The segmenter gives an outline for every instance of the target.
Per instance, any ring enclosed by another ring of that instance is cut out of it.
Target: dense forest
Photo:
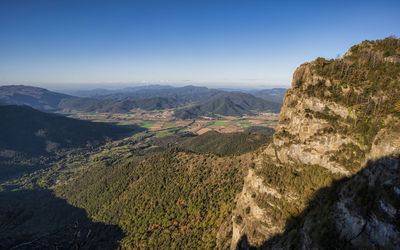
[[[229,214],[233,199],[241,187],[242,172],[245,167],[241,165],[241,158],[219,158],[215,155],[187,153],[179,150],[169,150],[143,158],[120,160],[114,162],[109,166],[99,166],[85,170],[80,177],[65,185],[56,188],[57,195],[65,199],[75,206],[84,208],[94,221],[99,221],[109,224],[115,224],[120,226],[126,235],[121,242],[123,247],[134,248],[177,248],[195,248],[200,245],[210,248],[215,246],[215,238],[219,227],[225,217]]]
[[[254,133],[245,132],[227,133],[223,134],[215,131],[210,131],[204,134],[187,139],[180,143],[179,147],[199,153],[212,153],[220,156],[235,155],[239,155],[256,150],[258,148],[270,142],[272,138],[272,131],[266,132],[264,127],[264,130]]]
[[[33,241],[40,235],[46,235],[37,240],[37,244],[47,245],[51,243],[64,247],[79,246],[84,249],[99,247],[109,249],[120,245],[125,248],[157,247],[174,248],[172,247],[191,248],[201,245],[211,248],[216,246],[216,235],[221,224],[230,214],[234,198],[242,186],[243,174],[249,163],[249,155],[245,153],[266,145],[271,138],[271,130],[264,128],[255,133],[248,132],[227,134],[211,132],[198,136],[188,133],[159,137],[146,135],[107,142],[103,145],[94,146],[84,149],[59,151],[57,157],[42,156],[41,168],[34,168],[21,176],[2,182],[0,199],[9,201],[0,204],[1,222],[7,229],[0,234],[1,246],[6,248]],[[34,159],[24,158],[23,162],[35,165]],[[37,201],[47,205],[42,208],[33,204]],[[79,231],[82,237],[73,237]],[[48,115],[56,118],[60,116]]]

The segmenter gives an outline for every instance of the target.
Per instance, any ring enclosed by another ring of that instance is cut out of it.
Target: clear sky
[[[319,56],[331,58],[344,54],[349,47],[364,40],[381,39],[391,35],[400,36],[400,1],[299,1],[208,0],[162,1],[144,0],[119,1],[25,0],[0,0],[0,84],[28,84],[65,87],[67,83],[81,83],[97,85],[140,84],[160,83],[181,85],[188,84],[221,87],[260,87],[289,86],[294,69],[304,62],[312,60]]]

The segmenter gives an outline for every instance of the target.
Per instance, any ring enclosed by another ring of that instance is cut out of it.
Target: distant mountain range
[[[252,115],[254,110],[261,111],[279,112],[283,90],[275,90],[254,93],[264,98],[260,98],[248,93],[230,92],[193,86],[176,87],[156,85],[128,88],[115,92],[107,90],[93,90],[93,97],[78,97],[54,92],[41,88],[20,85],[0,86],[0,103],[26,105],[30,106],[41,111],[52,112],[64,110],[74,110],[84,112],[103,112],[126,113],[133,109],[155,110],[175,108],[186,106],[190,107],[177,111],[176,116],[184,119],[207,115],[225,115],[240,116],[246,114]],[[269,101],[268,96],[272,99],[279,101]],[[89,96],[89,92],[83,95]]]
[[[192,95],[191,99],[198,98],[197,96],[193,97],[193,94],[197,95],[201,93],[208,98],[214,94],[222,92],[231,92],[248,93],[266,100],[281,103],[283,103],[283,98],[287,88],[281,88],[263,89],[251,90],[228,88],[209,89],[205,87],[186,86],[184,87],[175,87],[167,85],[156,85],[148,85],[132,87],[128,87],[120,89],[109,89],[99,88],[91,90],[74,90],[64,91],[62,92],[72,96],[85,97],[107,98],[128,99],[146,98],[155,97],[166,97],[187,96],[187,98]]]
[[[267,101],[263,99],[256,97],[250,94],[234,92],[224,92],[215,97],[212,98],[201,104],[186,108],[176,110],[175,116],[182,119],[192,119],[201,116],[208,116],[223,115],[232,116],[253,115],[255,111],[267,111],[275,113],[280,112],[281,104],[273,102]]]
[[[74,110],[86,112],[101,112],[124,113],[129,113],[132,109],[155,110],[173,108],[179,106],[181,103],[174,98],[155,97],[151,98],[135,99],[122,100],[114,99],[107,99],[89,98],[76,97],[70,98],[63,99],[59,106],[59,108],[67,110]]]
[[[283,98],[287,90],[286,88],[272,88],[274,89],[270,89],[254,90],[250,91],[249,93],[257,97],[259,97],[269,101],[280,103],[283,103]]]
[[[100,97],[108,95],[116,94],[121,93],[127,93],[140,91],[147,90],[160,90],[164,89],[175,88],[174,87],[167,85],[160,85],[154,84],[156,85],[147,85],[131,87],[128,87],[120,89],[111,89],[99,88],[88,90],[70,90],[60,91],[69,95],[81,97]]]

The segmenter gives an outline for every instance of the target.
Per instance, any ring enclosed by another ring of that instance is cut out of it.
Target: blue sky
[[[202,85],[218,87],[270,87],[290,85],[293,72],[301,63],[312,60],[319,56],[330,58],[343,55],[350,46],[365,40],[381,39],[391,35],[400,36],[400,1],[261,1],[243,0],[155,1],[151,0],[131,1],[82,1],[0,0],[0,84],[30,84],[63,88],[67,86],[114,86],[128,84],[140,84],[161,83],[173,85]]]

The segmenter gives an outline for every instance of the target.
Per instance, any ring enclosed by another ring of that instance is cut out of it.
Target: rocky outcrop
[[[390,107],[396,99],[400,100],[400,93],[393,87],[371,85],[371,79],[364,77],[371,75],[370,71],[375,69],[373,78],[399,82],[399,75],[389,80],[383,72],[376,69],[380,63],[400,73],[400,66],[396,65],[397,60],[381,60],[376,55],[386,55],[387,52],[375,52],[385,46],[400,46],[400,39],[395,42],[390,41],[365,43],[352,48],[344,58],[330,61],[320,59],[301,65],[293,75],[292,88],[287,91],[276,132],[272,143],[262,151],[254,154],[254,163],[245,179],[242,192],[238,195],[231,219],[232,229],[231,249],[253,246],[273,246],[279,248],[290,248],[290,244],[305,248],[323,248],[324,244],[313,231],[323,220],[332,227],[330,233],[335,236],[340,244],[361,249],[379,247],[393,249],[399,248],[399,211],[400,177],[399,172],[400,138],[400,114],[394,114]],[[310,202],[318,204],[321,196],[315,195],[316,191],[329,186],[341,180],[340,184],[329,188],[334,195],[329,206],[323,207],[324,216],[320,211],[309,217],[304,211],[314,211],[315,207],[310,207]],[[297,229],[288,233],[288,219],[301,215],[303,219]],[[372,92],[364,89],[372,87],[380,91]],[[378,194],[382,196],[377,200],[370,200]],[[270,240],[277,235],[284,235],[279,239]],[[392,58],[400,58],[396,54]],[[362,193],[368,191],[374,194]]]
[[[373,145],[371,151],[366,158],[367,160],[365,168],[358,174],[348,182],[344,186],[341,190],[339,201],[335,204],[336,228],[341,230],[339,232],[341,238],[360,248],[375,246],[388,249],[400,249],[400,227],[398,220],[400,213],[400,194],[396,193],[400,186],[400,161],[399,157],[400,137],[400,133],[384,130],[377,135],[375,141],[378,143]],[[372,196],[367,199],[360,197],[362,194]]]
[[[282,198],[278,191],[263,184],[263,179],[259,177],[255,174],[253,169],[250,169],[248,174],[245,178],[243,190],[237,198],[237,205],[233,217],[233,227],[232,234],[231,249],[235,248],[242,236],[248,232],[252,232],[252,236],[251,240],[253,244],[262,241],[280,231],[279,227],[274,225],[271,219],[265,211],[257,205],[253,196],[255,194],[270,194],[278,199]]]

